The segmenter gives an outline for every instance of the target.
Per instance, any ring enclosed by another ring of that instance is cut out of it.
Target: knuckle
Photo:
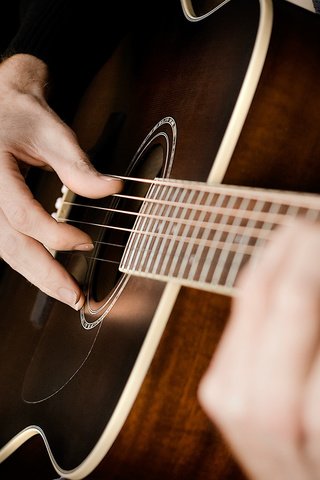
[[[17,236],[12,233],[8,232],[1,235],[1,255],[4,261],[10,265],[14,270],[19,270],[19,261],[21,250],[20,242],[18,240]]]
[[[66,225],[55,221],[51,224],[51,228],[47,232],[46,246],[51,249],[59,251],[64,250],[68,250],[70,247],[70,240],[66,232]]]
[[[246,395],[237,395],[237,392],[233,392],[233,394],[229,396],[227,400],[222,398],[220,400],[220,416],[226,424],[231,425],[233,429],[237,429],[238,431],[242,431],[251,429],[253,424],[252,411],[250,403]]]
[[[12,233],[3,233],[1,236],[1,251],[2,255],[4,258],[9,257],[15,257],[19,250],[18,246],[18,242],[16,236]]]
[[[236,388],[215,376],[207,375],[200,386],[199,393],[200,400],[212,419],[218,424],[226,428],[236,428],[240,431],[247,427],[250,422],[251,417],[249,405],[246,393],[243,391],[236,390]]]
[[[315,443],[319,444],[320,436],[320,419],[319,415],[315,414],[310,415],[310,412],[304,412],[303,418],[302,419],[303,423],[302,427],[305,440],[306,444],[306,448],[307,448]]]
[[[30,218],[28,212],[28,210],[25,205],[20,204],[16,204],[11,208],[9,220],[11,224],[16,230],[24,232],[25,231],[30,227]]]
[[[290,410],[290,407],[286,408],[266,402],[257,395],[243,388],[235,387],[227,392],[216,385],[212,391],[209,402],[210,406],[210,413],[213,420],[227,431],[241,433],[247,435],[252,435],[257,438],[267,438],[272,439],[278,445],[285,444],[294,448],[298,445],[301,439],[301,430],[296,413]]]
[[[80,230],[66,223],[56,221],[52,218],[52,223],[50,229],[47,230],[47,240],[46,244],[49,248],[60,251],[61,250],[73,250],[77,244],[78,245],[92,242],[91,239],[87,234]]]
[[[38,275],[38,281],[40,281],[41,285],[45,285],[49,287],[51,285],[52,281],[53,273],[52,269],[52,265],[44,264],[43,263],[40,270],[39,268]]]

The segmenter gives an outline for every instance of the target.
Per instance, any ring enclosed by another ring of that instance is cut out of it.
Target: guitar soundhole
[[[128,198],[124,199],[113,198],[110,204],[114,212],[107,212],[104,216],[103,223],[107,226],[100,228],[96,241],[95,256],[97,259],[93,261],[91,268],[90,291],[90,296],[95,302],[99,303],[107,299],[107,298],[120,280],[122,275],[118,268],[127,240],[136,218],[136,214],[141,207],[142,201]],[[139,159],[138,164],[134,167],[130,173],[130,177],[152,179],[156,177],[162,176],[164,161],[164,152],[162,144],[157,144],[151,146]],[[148,183],[143,183],[131,181],[126,181],[123,189],[121,193],[129,197],[133,197],[144,198],[150,186]]]

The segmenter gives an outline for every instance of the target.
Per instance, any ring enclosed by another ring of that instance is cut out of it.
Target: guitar
[[[87,293],[86,305],[79,314],[56,301],[47,301],[20,276],[4,265],[1,280],[2,339],[0,349],[1,475],[26,472],[17,447],[28,448],[33,469],[40,456],[28,441],[35,435],[41,436],[54,472],[65,478],[151,478],[190,479],[243,478],[220,438],[197,404],[196,389],[222,331],[239,269],[265,240],[275,226],[300,213],[317,219],[319,208],[317,163],[320,148],[317,129],[320,113],[317,86],[319,75],[319,17],[280,0],[273,5],[270,0],[229,1],[214,12],[215,1],[198,2],[200,21],[194,21],[189,2],[182,2],[184,16],[179,4],[166,0],[150,24],[139,23],[132,28],[87,92],[75,121],[75,131],[99,168],[126,180],[122,193],[94,203],[65,190],[58,205],[57,219],[68,221],[88,231],[97,245],[90,256],[57,252],[57,257],[79,279]],[[52,478],[53,472],[46,467],[40,478]],[[45,176],[38,188],[42,192],[51,178]],[[299,190],[306,193],[286,193],[282,191]]]

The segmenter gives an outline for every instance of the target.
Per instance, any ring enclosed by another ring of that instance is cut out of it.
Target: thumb
[[[121,180],[99,173],[94,167],[86,154],[80,147],[75,133],[68,127],[64,124],[61,124],[59,129],[54,129],[54,134],[55,140],[51,137],[49,142],[46,145],[46,150],[43,154],[49,164],[56,172],[63,183],[71,190],[75,193],[90,198],[101,198],[118,192],[122,189],[123,183]]]
[[[83,152],[74,158],[58,165],[55,169],[62,182],[71,190],[75,193],[90,198],[101,198],[121,191],[123,184],[121,180],[100,173],[94,168],[89,159]]]

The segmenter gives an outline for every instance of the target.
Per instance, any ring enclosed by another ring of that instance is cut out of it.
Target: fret
[[[235,255],[225,282],[226,285],[232,287],[234,286],[239,272],[242,267],[249,259],[250,255],[244,252],[237,252]],[[241,239],[236,244],[243,246],[243,245],[248,246],[249,244],[255,247],[261,242],[265,242],[265,238],[259,237],[253,239],[249,232],[256,228],[257,220],[250,219],[247,224],[246,228],[250,235],[241,234]],[[259,200],[254,204],[253,208],[255,212],[260,212],[265,211],[267,203],[263,200]],[[268,213],[275,214],[279,212],[279,204],[272,203],[271,206],[269,203],[268,209],[269,207]],[[269,220],[267,229],[273,228]],[[260,229],[260,231],[265,231],[265,229]]]
[[[171,223],[170,226],[174,225],[174,234],[168,239],[163,239],[161,247],[161,253],[158,257],[158,261],[154,264],[154,268],[152,269],[152,273],[156,273],[159,267],[159,274],[164,274],[163,271],[165,271],[167,264],[173,254],[175,246],[177,246],[176,242],[176,238],[180,233],[180,229],[185,227],[178,226],[177,224]],[[177,206],[172,210],[173,214],[172,218],[185,218],[186,213],[188,209],[180,207],[182,203],[182,206],[186,197],[186,203],[190,202],[196,193],[193,190],[189,191],[186,189],[176,189],[177,197],[178,197]],[[162,265],[159,266],[160,260],[162,261]],[[182,244],[181,240],[178,244]]]
[[[149,220],[146,216],[145,221],[141,226],[141,231],[140,236],[144,238],[143,248],[141,248],[140,257],[137,257],[136,262],[136,269],[143,269],[145,262],[148,262],[149,256],[149,252],[153,251],[155,247],[154,244],[159,241],[159,237],[154,234],[161,234],[163,230],[164,226],[164,222],[160,220],[155,219],[154,216],[155,215],[160,218],[164,214],[165,206],[164,204],[157,204],[149,203]],[[165,199],[170,198],[170,194],[172,189],[168,187],[161,189],[154,190],[152,197],[158,197],[159,193],[161,198]],[[147,231],[151,233],[148,235],[144,234]]]
[[[290,217],[304,216],[310,219],[319,220],[320,197],[318,195],[276,191],[221,185],[208,185],[196,182],[164,180],[150,188],[134,226],[119,267],[121,271],[163,280],[175,280],[182,284],[208,289],[225,288],[233,288],[240,270],[250,257],[256,257],[260,249],[268,240],[271,233],[276,227],[290,223]]]
[[[298,215],[300,208],[299,206],[291,205],[289,205],[286,214],[287,216],[296,217]]]
[[[217,252],[215,248],[210,248],[204,266],[203,266],[201,274],[199,278],[199,282],[203,283],[207,283],[207,278],[208,272],[213,263],[213,259]],[[226,197],[224,194],[220,194],[216,203],[217,208],[220,209],[223,205],[226,199]],[[216,231],[212,231],[213,236],[212,241],[215,241],[215,237],[219,237],[220,236]],[[214,216],[214,221],[217,221],[218,217],[218,215],[215,211]]]
[[[168,272],[169,277],[186,278],[183,274],[187,267],[192,251],[194,248],[194,244],[192,241],[186,242],[182,242],[177,246],[175,260],[172,262]],[[199,226],[194,228],[193,229],[191,238],[194,239],[199,238],[198,235],[200,228]],[[189,232],[191,234],[191,227],[189,226],[184,228],[182,234],[187,240]],[[197,203],[202,205],[203,199],[205,192],[198,192]],[[194,220],[196,215],[197,211],[193,210],[190,215],[187,210],[189,220]],[[197,220],[202,221],[205,217],[205,212],[201,211]],[[182,261],[180,262],[180,258]]]
[[[177,192],[170,186],[165,189],[156,190],[153,196],[155,198],[160,198],[163,202],[160,204],[150,204],[150,215],[151,221],[147,219],[143,226],[142,230],[147,232],[147,234],[144,234],[145,243],[145,247],[143,253],[142,262],[138,263],[138,268],[142,270],[142,271],[150,269],[151,263],[154,257],[151,254],[151,252],[157,252],[159,243],[163,242],[163,237],[159,236],[165,232],[165,228],[167,224],[165,221],[154,220],[152,217],[155,214],[160,216],[165,215],[166,211],[166,201],[170,199],[173,191],[174,193],[173,199],[176,199]],[[161,234],[159,235],[150,235],[153,233]]]
[[[211,282],[212,283],[217,285],[221,274],[224,267],[223,261],[224,257],[224,253],[223,249],[219,250],[217,250],[217,262],[215,262],[215,264],[214,273]],[[227,205],[227,208],[232,208],[236,205],[237,197],[231,196]],[[223,231],[217,231],[215,234],[214,238],[215,240],[217,236],[219,240],[223,237],[224,232]],[[227,223],[231,216],[227,215],[223,215],[221,223],[223,224]]]
[[[195,280],[196,276],[199,277],[205,262],[202,257],[206,258],[209,248],[203,241],[202,246],[201,244],[197,244],[195,253],[192,253],[190,246],[188,251],[187,250],[187,255],[189,266],[189,273],[185,272],[190,280]],[[199,226],[197,233],[201,233],[201,240],[208,240],[212,230],[207,226],[201,230]],[[205,205],[211,205],[213,201],[213,193],[211,193],[206,197]],[[212,212],[211,212],[207,223],[210,224],[213,220],[216,215]],[[202,216],[202,220],[205,220],[206,215],[204,213]],[[182,278],[185,276],[181,273]],[[195,246],[191,244],[189,245],[193,247]]]
[[[226,276],[225,285],[232,286],[234,285],[240,266],[243,264],[244,260],[248,256],[243,251],[239,251],[239,247],[234,255],[232,262]],[[249,220],[245,227],[245,232],[241,234],[233,234],[233,236],[230,235],[229,239],[233,243],[240,247],[247,246],[252,243],[252,238],[249,233],[245,233],[250,229],[254,228],[255,221]],[[255,211],[261,211],[264,205],[264,202],[258,201],[255,206]],[[249,206],[250,200],[244,198],[242,206],[246,210]],[[237,224],[241,224],[240,220]]]
[[[212,282],[219,284],[223,284],[227,283],[223,280],[224,273],[226,269],[225,266],[229,264],[232,265],[236,252],[231,251],[227,247],[220,253],[219,259],[214,275]],[[229,232],[226,236],[225,241],[226,245],[233,245],[235,240],[236,232]],[[240,200],[239,211],[247,211],[249,203],[249,199],[244,198]],[[233,217],[232,226],[238,227],[242,224],[242,220],[241,215],[237,217]],[[249,238],[250,243],[250,238],[248,235],[241,238]]]
[[[145,237],[137,232],[132,234],[132,240],[135,246],[135,247],[128,251],[129,256],[127,259],[123,258],[125,262],[132,265],[132,268],[136,268],[138,262],[139,254],[141,255],[146,250],[142,247],[145,243]],[[148,216],[144,217],[138,216],[133,229],[143,231],[146,224],[149,221]],[[140,211],[140,212],[147,215],[151,214],[152,204],[144,202]],[[158,185],[151,185],[151,186],[146,196],[151,197],[162,188]],[[126,248],[125,253],[126,253]]]
[[[307,209],[306,211],[305,218],[310,221],[319,221],[320,217],[320,212],[314,209]]]

